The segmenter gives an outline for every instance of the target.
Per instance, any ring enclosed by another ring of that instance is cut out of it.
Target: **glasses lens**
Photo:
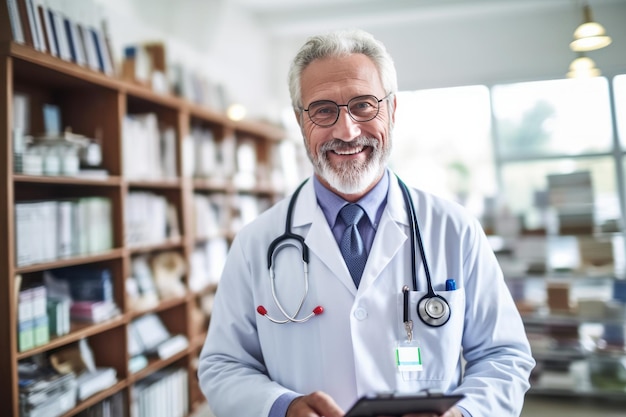
[[[371,120],[378,115],[379,107],[379,102],[377,98],[373,96],[360,96],[352,99],[348,102],[348,106],[349,112],[353,119],[360,122],[363,122]]]
[[[335,123],[338,117],[339,108],[337,104],[331,101],[318,101],[310,104],[308,109],[308,113],[311,120],[316,124],[322,126],[327,126],[331,125]]]

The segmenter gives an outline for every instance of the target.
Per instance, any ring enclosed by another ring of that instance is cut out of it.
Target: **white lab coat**
[[[397,342],[406,339],[401,288],[412,284],[408,214],[395,176],[391,175],[387,206],[383,212],[358,290],[355,286],[316,198],[311,179],[302,189],[294,209],[291,231],[304,237],[309,249],[309,290],[299,317],[306,316],[319,304],[325,312],[303,323],[275,324],[255,311],[262,304],[274,319],[284,319],[273,300],[268,269],[267,248],[274,239],[284,232],[288,199],[278,203],[241,231],[233,242],[218,289],[206,342],[200,356],[198,373],[201,387],[217,417],[266,417],[276,398],[288,390],[303,394],[318,390],[326,391],[346,410],[362,395],[376,391],[436,389],[467,395],[458,405],[474,417],[519,415],[534,362],[520,317],[504,282],[501,271],[479,224],[458,205],[417,190],[412,193],[434,290],[449,301],[452,316],[445,326],[435,328],[424,325],[417,316],[416,304],[425,295],[427,286],[422,261],[417,258],[418,290],[410,295],[410,311],[414,326],[413,334],[420,346],[424,370],[415,374],[415,380],[405,380],[395,365],[394,350]],[[302,256],[294,247],[285,247],[274,257],[276,293],[286,311],[291,314],[296,310],[304,291]],[[445,280],[456,279],[457,291],[445,291]]]

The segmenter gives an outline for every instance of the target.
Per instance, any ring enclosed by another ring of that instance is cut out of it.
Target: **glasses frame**
[[[338,104],[331,100],[318,100],[313,102],[309,104],[308,108],[301,108],[301,110],[307,113],[311,122],[316,125],[322,127],[330,127],[336,124],[339,118],[340,112],[340,107],[345,107],[348,114],[351,119],[355,122],[359,123],[363,123],[368,122],[376,118],[380,111],[380,103],[385,100],[389,98],[393,93],[389,92],[387,95],[380,99],[373,95],[363,95],[354,97],[345,104]],[[309,112],[310,106],[318,103],[326,103],[333,104],[337,107],[337,111],[335,120],[331,123],[327,124],[321,124],[314,121]],[[371,118],[364,120],[357,120],[350,110],[350,103],[356,100],[361,99],[367,98],[368,97],[373,98],[377,103],[377,110]]]

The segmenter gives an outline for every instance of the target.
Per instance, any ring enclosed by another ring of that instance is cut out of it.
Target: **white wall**
[[[396,63],[401,90],[480,84],[563,77],[575,55],[568,47],[574,30],[582,18],[580,0],[515,0],[446,2],[447,8],[414,8],[407,12],[384,14],[362,15],[346,13],[322,21],[311,16],[275,12],[259,20],[250,8],[256,3],[257,10],[265,2],[249,0],[91,0],[108,20],[112,41],[118,58],[124,46],[136,42],[166,40],[168,59],[205,73],[206,77],[224,84],[231,101],[243,103],[248,109],[250,117],[263,117],[278,121],[281,109],[289,106],[286,75],[290,60],[308,35],[329,29],[358,26],[371,32],[386,44]],[[607,48],[589,53],[604,74],[626,72],[626,0],[592,0],[594,19],[604,24],[614,43]],[[90,14],[90,2],[83,0],[47,0],[50,4],[80,15]],[[349,6],[358,9],[359,5],[352,2]]]
[[[464,85],[485,84],[540,79],[564,78],[570,63],[577,56],[568,48],[574,31],[581,20],[581,12],[576,2],[546,0],[537,7],[498,8],[489,13],[485,11],[444,16],[407,16],[405,20],[389,25],[383,25],[374,21],[365,23],[360,27],[371,32],[386,45],[396,63],[400,90],[410,90]],[[626,1],[605,1],[593,6],[594,19],[602,23],[613,38],[613,43],[607,48],[589,53],[604,74],[626,73]],[[286,101],[288,97],[285,79],[289,61],[309,33],[302,33],[284,37],[277,37],[272,43],[274,50],[274,90],[282,92],[281,100]]]
[[[256,115],[276,114],[280,111],[267,104],[267,98],[276,95],[270,90],[269,39],[247,13],[240,10],[237,4],[227,0],[45,0],[50,7],[61,11],[78,20],[99,26],[101,17],[106,19],[116,61],[120,64],[124,47],[138,43],[160,41],[166,43],[166,59],[172,63],[183,63],[185,67],[197,72],[213,82],[223,84],[230,102],[242,102],[249,109],[261,109]]]

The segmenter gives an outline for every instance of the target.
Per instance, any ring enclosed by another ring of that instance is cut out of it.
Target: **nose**
[[[359,122],[354,121],[350,115],[345,107],[340,107],[338,118],[337,122],[333,126],[333,133],[334,137],[346,141],[350,141],[360,136],[361,134],[361,127]]]

